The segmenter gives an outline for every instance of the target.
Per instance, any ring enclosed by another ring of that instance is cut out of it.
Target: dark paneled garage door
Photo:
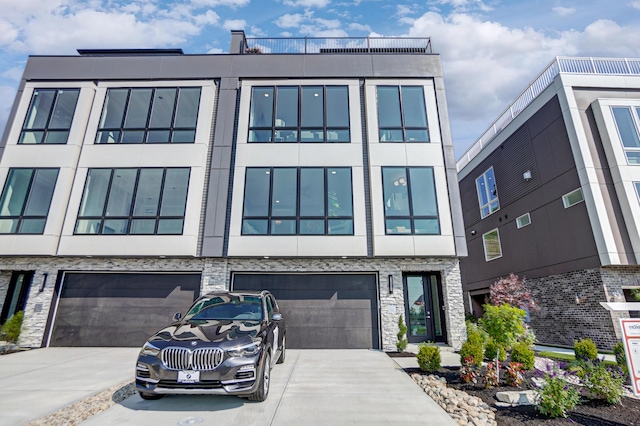
[[[119,274],[97,273],[64,273],[61,291],[51,334],[50,346],[115,346],[130,347],[141,346],[148,337],[171,322],[172,315],[179,311],[184,312],[199,295],[200,283],[200,274]]]
[[[276,298],[286,321],[287,333],[287,347],[292,348],[305,349],[316,348],[321,349],[350,348],[379,348],[379,336],[376,280],[376,276],[371,274],[233,274],[233,289],[238,290],[259,290],[266,289],[272,292]]]

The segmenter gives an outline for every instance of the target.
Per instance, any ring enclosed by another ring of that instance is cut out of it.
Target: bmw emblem
[[[197,345],[197,341],[192,341],[191,344],[191,346],[196,346]]]

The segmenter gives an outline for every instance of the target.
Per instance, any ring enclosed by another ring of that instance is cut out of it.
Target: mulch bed
[[[568,425],[573,424],[593,426],[640,426],[640,400],[632,398],[624,397],[621,402],[614,405],[610,405],[603,401],[583,398],[582,403],[569,413],[569,418],[549,418],[539,413],[534,406],[525,406],[498,408],[495,412],[497,422],[499,426],[516,426],[525,425],[529,426],[542,425]],[[504,386],[486,389],[480,381],[477,385],[464,383],[460,378],[459,368],[451,367],[443,367],[436,374],[446,379],[449,387],[464,391],[469,394],[480,398],[491,407],[495,407],[497,400],[495,396],[498,391],[515,391],[528,389],[526,384],[519,388]],[[424,374],[419,368],[409,368],[404,370],[409,374],[415,373]],[[395,357],[412,355],[393,353],[388,356]],[[533,373],[527,373],[527,378],[531,377]]]

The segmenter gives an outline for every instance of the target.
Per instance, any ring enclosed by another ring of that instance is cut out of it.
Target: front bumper
[[[231,357],[226,359],[213,370],[200,371],[199,380],[194,383],[178,383],[178,375],[179,371],[166,369],[158,358],[151,356],[140,356],[137,361],[135,379],[137,391],[154,394],[203,394],[247,396],[255,392],[259,385],[259,379],[261,372],[260,353],[250,357]]]

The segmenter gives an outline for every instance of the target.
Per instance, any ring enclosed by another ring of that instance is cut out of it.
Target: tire
[[[268,395],[270,384],[271,359],[268,352],[265,357],[261,376],[259,380],[259,384],[258,388],[254,393],[249,396],[250,401],[262,402],[266,400]]]
[[[142,399],[147,400],[157,400],[162,398],[166,395],[162,394],[156,394],[144,392],[139,391],[139,394]]]
[[[286,354],[286,336],[283,336],[283,339],[281,351],[280,355],[277,361],[277,364],[281,364],[284,363]]]

